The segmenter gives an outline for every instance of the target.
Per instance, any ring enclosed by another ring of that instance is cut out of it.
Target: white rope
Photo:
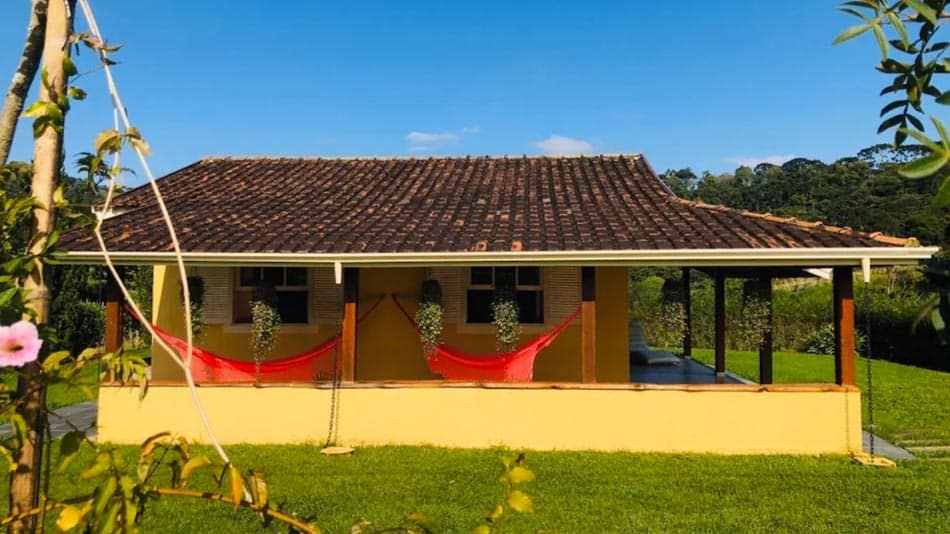
[[[187,352],[184,360],[154,331],[118,274],[101,232],[104,218],[99,217],[94,229],[94,234],[102,252],[105,263],[120,289],[124,297],[137,315],[138,320],[160,345],[182,369],[190,392],[203,426],[218,455],[226,464],[230,464],[230,460],[217,438],[201,402],[191,370],[191,363],[193,355],[193,337],[190,298],[190,293],[187,282],[187,274],[177,234],[163,198],[144,154],[139,146],[131,144],[153,192],[167,229],[175,254],[182,288],[185,313]],[[106,51],[100,48],[98,52],[102,64],[115,113],[127,131],[132,127],[119,93],[108,62]],[[88,0],[77,0],[89,27],[91,35],[101,44],[105,43],[97,24]],[[110,173],[109,188],[102,209],[104,213],[108,211],[114,198],[117,185],[116,177]],[[118,167],[119,156],[117,152],[115,162]]]

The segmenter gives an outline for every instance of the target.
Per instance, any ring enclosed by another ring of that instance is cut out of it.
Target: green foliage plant
[[[424,356],[431,357],[442,342],[444,308],[441,301],[441,288],[437,280],[427,280],[423,282],[417,311],[415,315],[415,321],[417,325]]]
[[[276,293],[273,288],[265,287],[257,287],[250,303],[252,320],[251,327],[251,349],[255,364],[256,381],[260,381],[260,368],[263,362],[276,346],[281,325],[281,319],[276,306]]]

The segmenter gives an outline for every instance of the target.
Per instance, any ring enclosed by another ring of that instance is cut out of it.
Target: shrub
[[[73,353],[78,353],[88,347],[101,346],[105,325],[105,312],[103,303],[81,300],[72,303],[63,310],[56,320],[56,325],[59,338],[59,346]]]

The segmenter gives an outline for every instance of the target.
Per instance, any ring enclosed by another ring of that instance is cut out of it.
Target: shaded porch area
[[[707,384],[739,384],[747,382],[729,373],[717,374],[714,368],[692,359],[679,357],[677,363],[669,365],[642,365],[630,364],[630,384],[684,384],[688,385]]]

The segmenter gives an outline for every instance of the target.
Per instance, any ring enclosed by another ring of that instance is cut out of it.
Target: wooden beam
[[[853,287],[853,280],[852,267],[834,267],[833,272],[833,295],[834,317],[835,351],[835,382],[840,385],[855,385],[856,381],[855,358],[855,333]]]
[[[814,274],[810,273],[801,267],[785,267],[778,266],[774,267],[699,267],[698,270],[712,277],[717,272],[722,272],[726,278],[751,279],[756,279],[762,276],[768,276],[774,279],[795,278],[816,278]]]
[[[714,276],[714,336],[715,358],[715,372],[717,377],[724,377],[725,373],[725,354],[726,350],[725,335],[726,324],[725,305],[725,276],[723,272],[717,271]]]
[[[759,348],[759,384],[771,384],[773,381],[773,336],[772,332],[773,326],[772,277],[764,276],[756,280],[756,296],[766,304],[766,323],[764,332],[762,342]]]
[[[105,289],[105,317],[104,340],[104,348],[107,353],[117,352],[122,349],[124,343],[123,334],[123,313],[122,308],[123,300],[123,296],[117,282],[111,273],[107,273],[107,279]]]
[[[595,267],[582,267],[582,313],[581,368],[581,378],[584,383],[596,383],[596,306],[595,302],[596,298]]]
[[[356,378],[356,337],[359,291],[359,272],[357,268],[345,268],[343,272],[343,293],[344,309],[341,340],[341,378],[343,382],[354,382]]]
[[[691,359],[691,350],[692,344],[691,331],[692,327],[691,312],[691,270],[687,267],[682,268],[682,303],[684,312],[685,328],[683,334],[683,344],[682,349],[684,358]]]

